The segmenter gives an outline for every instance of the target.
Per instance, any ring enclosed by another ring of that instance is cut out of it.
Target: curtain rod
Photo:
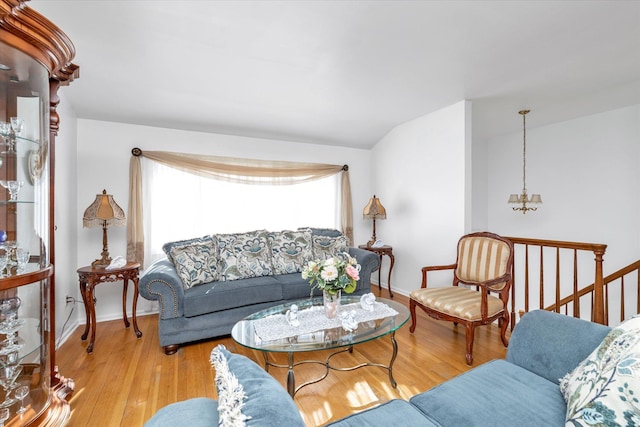
[[[132,155],[137,157],[142,155],[142,150],[139,148],[136,147],[131,150]],[[346,172],[347,171],[349,170],[349,166],[346,164],[344,164],[342,168],[342,170]]]

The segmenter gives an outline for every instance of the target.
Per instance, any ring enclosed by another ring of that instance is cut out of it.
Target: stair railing
[[[609,325],[610,315],[610,292],[618,292],[619,305],[618,310],[619,316],[618,321],[621,322],[625,320],[627,316],[627,308],[634,306],[632,315],[640,313],[640,259],[630,264],[603,278],[604,292],[604,324]],[[578,291],[578,297],[582,297],[590,294],[593,298],[594,288],[594,282]],[[629,280],[625,282],[625,278],[630,279],[634,278],[629,276],[635,274],[635,281],[633,284],[636,291],[627,297]],[[572,302],[572,297],[565,297],[560,301],[560,305],[566,309]],[[554,306],[549,306],[544,309],[550,310],[554,311]],[[631,303],[629,305],[629,299],[631,299]],[[635,304],[632,302],[635,298]]]
[[[597,323],[605,324],[605,299],[603,269],[603,256],[607,248],[607,244],[574,242],[514,237],[505,237],[513,242],[516,256],[520,255],[519,252],[524,251],[523,257],[524,269],[523,273],[516,271],[516,261],[512,271],[514,281],[511,291],[511,329],[516,325],[516,306],[522,305],[523,313],[535,308],[546,309],[560,313],[564,309],[567,315],[570,306],[574,317],[581,317],[581,298],[591,292],[591,320]],[[553,291],[553,296],[549,296],[550,289],[545,288],[545,278],[549,276],[545,272],[544,265],[550,251],[555,255],[555,269]],[[532,272],[530,265],[531,252],[530,248],[538,248],[538,298],[530,294],[536,289],[531,280]],[[580,287],[579,280],[579,273],[583,275],[585,270],[593,272],[593,281],[588,280],[592,287],[590,291]],[[573,261],[569,276],[571,276],[571,285],[563,285],[562,281],[566,279],[567,275],[561,265],[568,255]],[[590,253],[594,255],[594,262],[593,271],[590,267],[578,264]],[[566,297],[561,294],[570,287],[571,291]],[[522,291],[524,302],[516,299]],[[552,305],[545,302],[553,298]]]

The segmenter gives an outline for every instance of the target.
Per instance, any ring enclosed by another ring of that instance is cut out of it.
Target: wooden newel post
[[[595,257],[595,271],[594,292],[594,296],[592,318],[593,322],[601,324],[605,324],[604,307],[604,294],[603,265],[603,258],[604,250],[594,250]]]

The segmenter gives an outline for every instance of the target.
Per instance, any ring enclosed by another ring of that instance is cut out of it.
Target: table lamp
[[[97,194],[94,201],[85,211],[83,217],[83,227],[89,228],[92,227],[103,227],[103,248],[100,259],[95,260],[91,265],[93,267],[107,267],[111,262],[108,249],[107,228],[111,226],[122,226],[126,224],[126,218],[123,210],[114,200],[112,195],[108,194],[105,189],[101,194]]]
[[[363,211],[363,219],[373,219],[373,234],[371,240],[367,242],[367,246],[370,247],[376,242],[376,219],[386,219],[386,210],[377,197],[374,194],[365,207]]]

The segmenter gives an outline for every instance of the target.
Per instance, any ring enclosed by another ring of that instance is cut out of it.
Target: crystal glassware
[[[9,190],[10,196],[10,200],[13,201],[17,200],[19,191],[24,184],[24,182],[23,181],[5,180],[0,180],[0,185],[5,188]]]
[[[16,143],[16,136],[21,134],[24,126],[24,120],[20,118],[16,117],[11,117],[10,120],[9,128],[6,133],[2,132],[7,136],[4,139],[5,143],[8,147],[6,151],[3,152],[3,154],[8,154],[15,155],[16,153],[15,147]]]
[[[6,321],[0,323],[0,333],[5,334],[6,338],[0,342],[2,346],[2,351],[10,354],[18,350],[23,347],[18,336],[18,332],[23,326],[26,320],[22,319],[16,319],[10,322]]]
[[[0,135],[4,144],[8,146],[9,146],[13,145],[10,133],[11,128],[9,122],[1,121],[0,122]],[[0,158],[0,167],[2,164],[2,158]]]
[[[18,270],[24,270],[29,261],[30,257],[30,255],[29,251],[22,248],[17,248],[16,251],[16,259]]]
[[[4,421],[6,421],[9,417],[10,413],[8,408],[0,408],[0,427],[4,427]]]
[[[9,366],[14,366],[18,364],[20,359],[19,350],[17,349],[13,349],[9,351],[4,351],[0,352],[0,367]],[[4,346],[1,350],[5,350]]]
[[[24,125],[24,120],[18,117],[11,117],[10,120],[11,125],[11,129],[13,130],[16,135],[20,135],[23,129]]]
[[[27,410],[24,406],[24,399],[29,393],[29,386],[24,385],[19,387],[14,391],[14,396],[21,401],[20,407],[17,411],[18,414],[22,414]]]
[[[5,268],[7,267],[8,257],[6,254],[1,254],[0,257],[0,277],[3,277]]]
[[[18,365],[14,366],[7,366],[0,368],[0,384],[5,391],[6,392],[5,399],[1,404],[0,402],[0,407],[6,407],[10,406],[17,401],[17,400],[9,396],[12,389],[16,388],[15,382],[22,370],[22,365]]]
[[[0,249],[4,249],[6,253],[7,257],[7,267],[12,266],[16,264],[15,259],[15,252],[18,246],[19,246],[19,242],[11,240],[12,241],[5,241],[0,244]],[[7,268],[7,272],[9,275],[9,268]]]
[[[0,312],[5,322],[13,322],[17,318],[17,314],[22,302],[20,298],[16,296],[7,298],[0,300]]]

